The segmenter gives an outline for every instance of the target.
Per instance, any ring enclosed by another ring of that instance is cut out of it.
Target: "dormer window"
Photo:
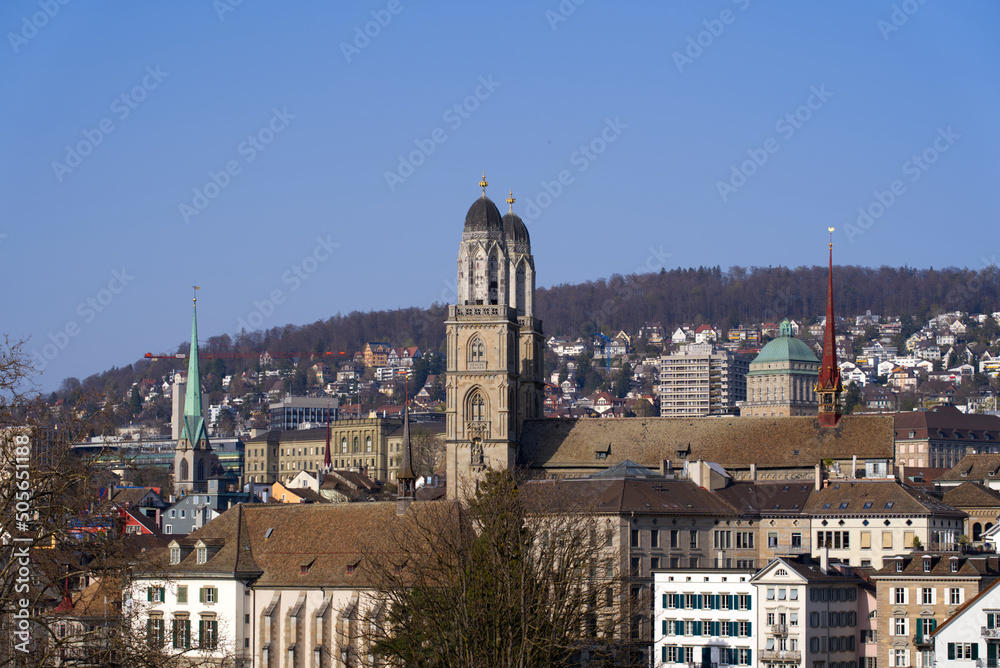
[[[207,559],[207,547],[203,546],[199,546],[196,550],[196,560],[198,564],[202,564],[206,563]]]
[[[950,565],[950,571],[955,574],[958,570],[958,564],[957,560],[953,559],[952,558]]]
[[[930,559],[924,559],[923,562],[923,572],[928,573],[931,571],[931,563]]]
[[[171,546],[170,551],[170,563],[173,565],[179,564],[181,560],[181,551],[179,546]]]
[[[903,564],[902,560],[897,560],[896,563],[896,572],[902,572],[903,570]]]

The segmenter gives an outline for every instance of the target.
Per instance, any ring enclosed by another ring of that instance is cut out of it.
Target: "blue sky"
[[[268,3],[230,0],[154,3],[9,0],[0,5],[0,70],[6,94],[0,98],[0,270],[7,286],[1,298],[2,332],[21,339],[44,370],[37,382],[44,389],[174,347],[189,336],[190,285],[199,284],[200,336],[311,322],[344,312],[450,302],[462,222],[485,169],[491,196],[503,210],[509,187],[531,233],[540,287],[665,266],[821,264],[829,225],[836,226],[836,261],[843,264],[982,267],[997,251],[1000,66],[1000,5],[989,2],[763,2],[759,1],[478,3],[398,1]]]

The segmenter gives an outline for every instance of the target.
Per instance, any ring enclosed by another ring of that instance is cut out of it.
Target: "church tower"
[[[447,360],[446,413],[447,481],[449,498],[456,498],[474,489],[477,480],[487,467],[512,468],[517,460],[517,445],[523,420],[542,416],[543,397],[541,321],[534,317],[534,266],[528,232],[522,220],[513,211],[514,195],[508,196],[509,212],[503,218],[495,204],[486,195],[487,182],[484,174],[480,184],[482,196],[468,209],[458,255],[458,304],[449,306],[446,324]]]
[[[194,492],[207,492],[207,477],[213,474],[214,457],[209,442],[202,412],[202,402],[199,366],[197,323],[197,299],[195,296],[188,372],[183,417],[175,450],[174,469],[174,493],[179,496]]]
[[[843,387],[837,360],[836,348],[832,272],[832,234],[835,228],[831,227],[827,229],[830,233],[829,254],[828,292],[826,315],[823,356],[817,384],[815,390],[819,398],[818,415],[821,425],[831,427],[836,426],[841,416],[840,399]]]

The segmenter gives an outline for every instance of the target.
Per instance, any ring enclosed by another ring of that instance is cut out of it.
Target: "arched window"
[[[205,479],[204,470],[204,461],[199,459],[197,466],[197,475],[196,480],[201,481]]]
[[[366,452],[372,452],[372,440],[371,436],[367,436],[366,439]]]
[[[469,350],[470,360],[472,362],[481,362],[485,361],[485,346],[481,339],[477,336],[471,341]]]
[[[470,398],[469,403],[469,419],[475,421],[480,421],[485,420],[486,411],[485,408],[485,401],[483,395],[476,391]]]
[[[348,449],[348,442],[346,437],[344,437],[343,436],[341,445],[342,453],[347,453]]]
[[[353,440],[353,452],[355,453],[359,452],[359,440],[357,436],[355,436]]]
[[[179,478],[182,482],[188,480],[189,476],[189,465],[186,459],[182,459],[180,465],[180,469]]]

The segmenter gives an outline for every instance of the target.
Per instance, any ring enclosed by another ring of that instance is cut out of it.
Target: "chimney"
[[[856,478],[857,466],[857,455],[852,455],[852,462],[851,477],[852,479]]]
[[[905,483],[906,479],[905,474],[905,466],[902,462],[899,467],[900,471],[899,475],[900,481],[901,483]]]
[[[756,482],[757,478],[756,469],[756,465],[755,463],[751,463],[750,468],[750,478],[752,482]]]
[[[817,463],[815,466],[815,483],[814,487],[815,491],[819,491],[821,489],[822,481],[821,468],[821,464]]]
[[[827,576],[829,569],[829,550],[828,546],[824,545],[820,552],[820,569],[823,574]]]

